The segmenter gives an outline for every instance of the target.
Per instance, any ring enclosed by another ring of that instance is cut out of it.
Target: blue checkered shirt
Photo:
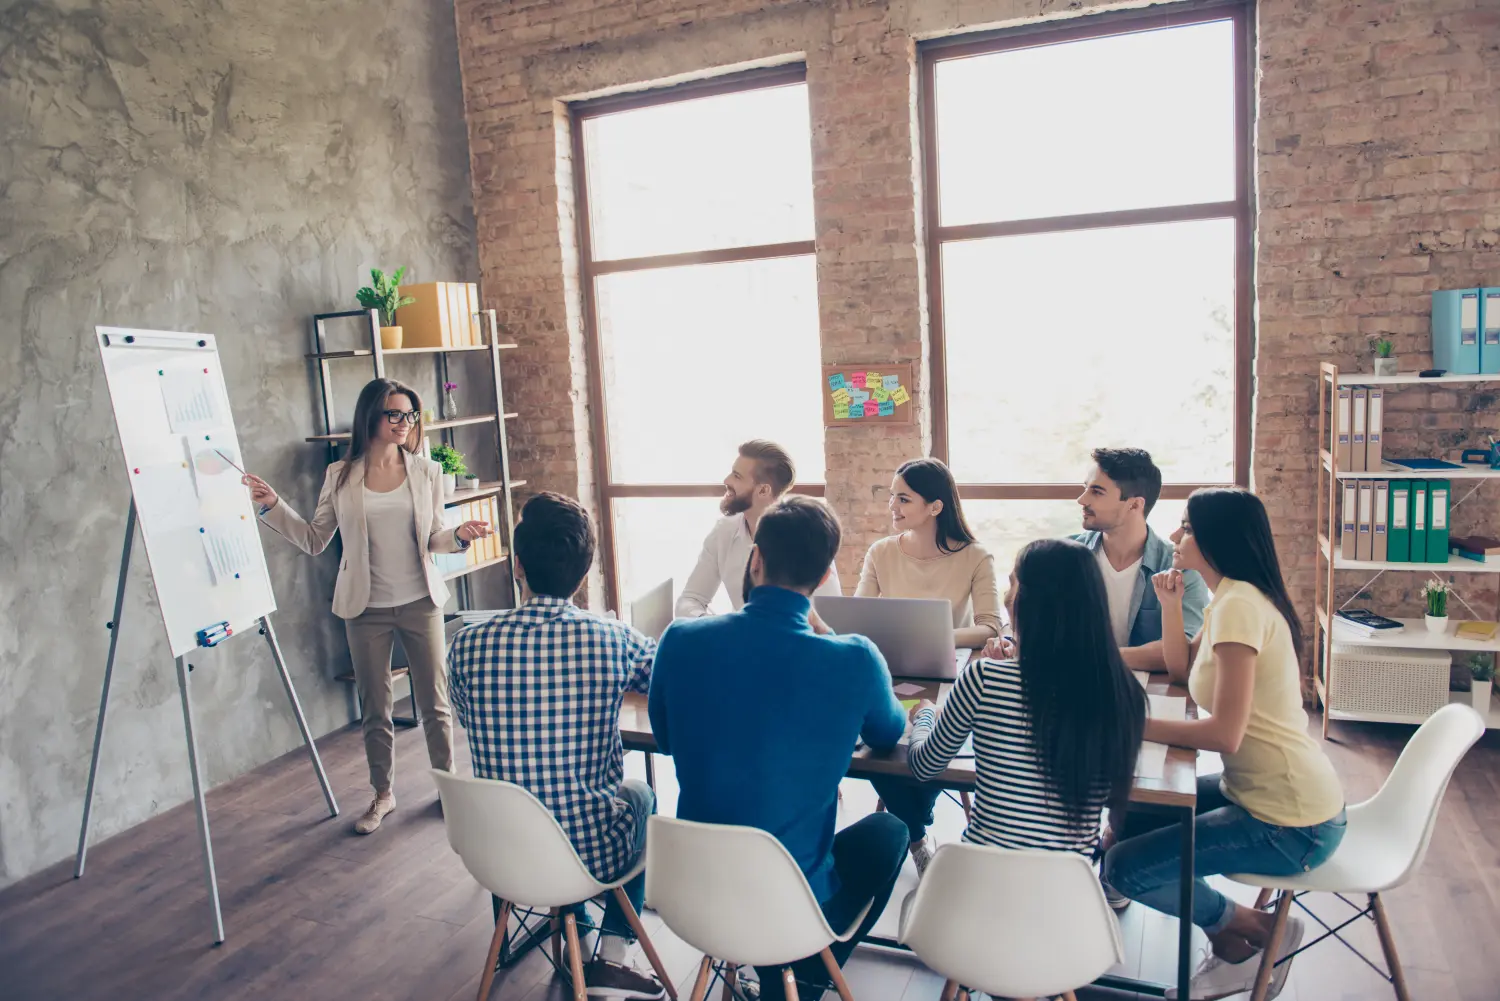
[[[448,654],[451,704],[468,737],[474,775],[524,786],[554,814],[587,867],[601,882],[614,880],[633,864],[634,829],[646,819],[634,817],[628,802],[616,797],[623,778],[623,750],[619,729],[619,712],[624,692],[647,692],[656,643],[622,622],[584,611],[565,599],[537,595],[517,609],[502,612],[489,621],[459,631]]]

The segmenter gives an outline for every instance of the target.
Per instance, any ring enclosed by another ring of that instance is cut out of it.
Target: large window
[[[1094,446],[1135,445],[1151,451],[1168,484],[1150,522],[1163,535],[1180,519],[1181,500],[1198,485],[1248,482],[1251,330],[1246,19],[1241,7],[1092,19],[1072,27],[923,46],[924,133],[933,355],[934,448],[955,470],[979,533],[1004,565],[1026,540],[1078,530],[1077,495]]]
[[[800,67],[574,107],[574,150],[597,466],[603,501],[604,566],[611,607],[619,608],[670,575],[680,588],[717,513],[717,499],[740,442],[771,437],[792,452],[802,489],[820,494],[824,471],[808,94]]]

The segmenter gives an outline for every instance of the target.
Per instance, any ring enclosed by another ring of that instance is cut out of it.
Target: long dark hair
[[[1285,587],[1269,519],[1263,503],[1254,493],[1240,488],[1204,488],[1196,491],[1188,498],[1186,509],[1187,524],[1204,559],[1214,571],[1226,578],[1250,583],[1269,600],[1286,620],[1295,649],[1300,655],[1303,637],[1301,624]]]
[[[896,473],[910,488],[928,503],[942,500],[943,506],[937,517],[936,544],[942,553],[958,552],[977,540],[963,514],[954,477],[946,465],[936,458],[922,458],[909,461],[900,466]]]
[[[418,417],[417,423],[410,428],[404,449],[415,454],[421,447],[424,431],[421,415],[422,405],[417,392],[401,382],[385,378],[377,378],[366,384],[361,391],[356,403],[351,429],[351,441],[335,489],[342,489],[347,482],[354,464],[365,457],[384,417],[385,401],[390,394],[397,393],[406,395]]]
[[[1014,610],[1022,687],[1043,772],[1057,798],[1070,809],[1085,810],[1101,788],[1107,788],[1111,805],[1122,805],[1128,798],[1143,734],[1146,710],[1143,690],[1124,665],[1111,629],[1106,590],[1094,552],[1072,540],[1045,539],[1032,542],[1021,550],[1014,565],[1017,582]]]

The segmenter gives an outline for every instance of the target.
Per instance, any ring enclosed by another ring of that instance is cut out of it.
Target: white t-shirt
[[[1139,558],[1123,570],[1116,571],[1111,564],[1101,541],[1096,554],[1105,585],[1112,629],[1118,646],[1127,647],[1131,629],[1130,608],[1141,563]]]
[[[743,605],[743,581],[753,542],[745,517],[743,513],[720,518],[706,538],[696,565],[689,576],[675,605],[675,615],[679,618],[699,617],[710,614],[710,607],[721,587],[728,595],[732,609],[738,611]],[[816,595],[842,595],[836,568],[831,566],[829,577],[814,591]]]
[[[409,484],[405,483],[391,491],[381,493],[364,488],[363,495],[369,551],[370,591],[368,608],[386,608],[400,606],[429,595],[427,580],[421,563],[417,541],[414,506]]]

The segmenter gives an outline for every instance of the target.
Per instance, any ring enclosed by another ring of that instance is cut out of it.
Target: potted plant
[[[456,404],[452,395],[453,390],[458,388],[457,382],[445,381],[443,384],[443,407],[445,419],[454,419],[459,416]]]
[[[463,455],[447,443],[441,443],[431,448],[431,458],[435,461],[439,462],[443,469],[445,494],[451,496],[456,489],[456,480],[458,476],[467,474],[467,469]]]
[[[1473,708],[1488,720],[1489,710],[1494,672],[1493,655],[1485,653],[1476,653],[1470,657],[1469,666],[1472,677],[1471,695]]]
[[[400,348],[402,343],[402,328],[396,325],[396,312],[399,308],[417,302],[414,297],[401,295],[399,286],[405,271],[404,265],[388,277],[381,269],[371,269],[372,285],[360,288],[355,295],[363,308],[379,310],[381,323],[380,332],[381,347],[385,350],[395,350]]]
[[[1374,375],[1379,376],[1395,376],[1397,372],[1397,360],[1392,356],[1393,346],[1392,341],[1386,338],[1375,338],[1370,343],[1375,354],[1374,365]]]
[[[470,471],[460,478],[458,485],[460,489],[475,491],[479,489],[481,481],[479,476]]]
[[[1422,585],[1421,594],[1426,604],[1425,624],[1428,631],[1434,633],[1446,633],[1448,624],[1447,607],[1448,597],[1452,589],[1450,584],[1433,578]]]

